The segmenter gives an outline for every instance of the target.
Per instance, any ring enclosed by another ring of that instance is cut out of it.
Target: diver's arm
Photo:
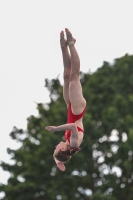
[[[76,124],[73,126],[72,132],[71,130],[70,142],[70,146],[74,148],[77,147],[79,147],[79,137],[78,130]]]
[[[61,171],[65,171],[66,169],[64,163],[63,163],[59,161],[53,156],[57,166]]]
[[[49,126],[45,127],[45,129],[52,132],[55,132],[58,131],[56,132],[61,131],[69,130],[73,131],[74,130],[76,126],[75,123],[68,123],[70,124],[66,124],[58,126]]]
[[[79,139],[77,127],[75,123],[70,123],[68,124],[61,125],[59,126],[48,126],[44,128],[47,130],[53,132],[60,131],[71,130],[70,145],[72,147],[79,147]]]

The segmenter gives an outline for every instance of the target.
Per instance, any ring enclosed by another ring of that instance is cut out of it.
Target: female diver
[[[60,43],[62,52],[64,68],[64,77],[63,96],[67,106],[68,113],[67,124],[62,125],[58,126],[49,126],[45,127],[45,129],[52,132],[61,131],[65,131],[64,137],[65,141],[66,142],[60,142],[55,148],[53,156],[58,168],[62,171],[65,171],[65,167],[64,163],[68,161],[69,161],[73,154],[77,153],[80,149],[81,148],[79,148],[83,140],[84,132],[83,124],[82,120],[86,109],[86,101],[83,96],[82,91],[82,89],[79,76],[80,74],[80,60],[78,54],[76,50],[75,45],[76,40],[73,37],[70,31],[66,28],[65,30],[66,36],[66,40],[65,38],[63,30],[60,34]],[[68,49],[69,46],[69,51]],[[70,55],[69,53],[70,50]]]

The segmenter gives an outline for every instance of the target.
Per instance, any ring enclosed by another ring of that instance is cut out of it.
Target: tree
[[[0,191],[5,191],[5,196],[3,200],[16,200],[46,199],[50,200],[57,199],[98,200],[117,200],[126,199],[131,200],[133,197],[133,188],[132,184],[133,178],[133,122],[133,67],[133,56],[126,55],[121,58],[116,59],[112,65],[108,62],[104,62],[102,67],[92,74],[85,74],[81,73],[81,79],[84,96],[87,101],[87,110],[84,119],[85,134],[81,152],[75,155],[67,165],[67,169],[64,173],[57,169],[52,156],[54,148],[58,143],[64,133],[49,133],[43,128],[48,125],[59,125],[65,123],[67,119],[66,113],[67,111],[62,95],[62,87],[58,79],[52,80],[45,80],[46,86],[50,94],[51,102],[48,104],[37,103],[38,117],[30,116],[27,120],[27,131],[14,127],[10,135],[12,139],[21,142],[21,146],[18,150],[6,149],[15,162],[12,166],[2,161],[0,166],[11,174],[7,185],[1,184]],[[117,166],[121,173],[119,177],[115,171],[114,171]],[[92,195],[88,192],[91,191]]]

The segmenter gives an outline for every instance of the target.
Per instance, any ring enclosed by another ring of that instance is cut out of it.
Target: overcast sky
[[[133,23],[132,0],[69,0],[65,1],[61,0],[35,0],[21,0],[11,1],[1,0],[0,3],[0,137],[0,160],[11,162],[9,157],[6,152],[7,147],[15,149],[20,145],[11,140],[9,136],[13,126],[17,126],[19,128],[26,129],[26,118],[32,114],[37,116],[36,106],[35,102],[45,103],[49,101],[48,93],[44,87],[44,79],[46,78],[50,79],[55,78],[59,75],[62,84],[62,77],[63,69],[61,53],[59,42],[59,35],[61,30],[64,30],[65,27],[70,29],[77,41],[76,45],[81,61],[81,71],[86,73],[89,71],[94,72],[97,68],[102,66],[103,60],[113,62],[113,60],[126,54],[133,54],[133,30],[132,25]],[[0,168],[0,182],[6,183],[9,176],[8,173],[4,172]]]

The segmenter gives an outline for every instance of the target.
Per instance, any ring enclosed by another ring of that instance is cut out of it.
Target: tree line
[[[84,118],[84,140],[81,146],[82,150],[73,157],[66,166],[67,170],[64,172],[59,171],[56,166],[53,159],[53,150],[63,136],[63,132],[55,133],[49,133],[44,128],[48,125],[60,125],[66,123],[67,119],[67,109],[63,99],[62,86],[58,78],[51,80],[45,79],[45,86],[48,90],[51,101],[48,103],[37,103],[38,117],[32,115],[27,118],[27,131],[14,126],[10,134],[12,139],[21,143],[21,147],[16,150],[7,148],[7,152],[15,163],[11,165],[2,161],[0,165],[4,171],[11,173],[7,184],[0,184],[0,191],[6,193],[2,200],[29,200],[33,199],[40,200],[65,200],[69,199],[78,200],[132,200],[133,198],[133,56],[127,54],[122,57],[115,59],[113,64],[106,62],[92,74],[80,72],[81,80],[84,96],[87,102],[87,109]]]

